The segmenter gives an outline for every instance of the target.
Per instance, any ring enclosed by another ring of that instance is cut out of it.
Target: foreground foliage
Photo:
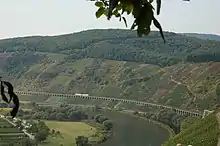
[[[165,146],[169,146],[173,145],[173,146],[179,143],[183,144],[183,146],[186,146],[190,144],[194,146],[216,146],[218,142],[218,138],[220,134],[219,125],[217,118],[215,114],[211,114],[205,118],[198,121],[191,125],[186,129],[184,130],[179,134],[167,141],[164,145]]]
[[[12,103],[11,102],[12,100],[14,105],[11,111],[10,112],[10,113],[13,119],[16,116],[19,109],[19,105],[20,105],[18,97],[14,92],[14,88],[12,84],[11,83],[6,81],[2,81],[1,76],[0,78],[1,90],[1,94],[2,100],[8,104]],[[9,96],[9,100],[8,98],[5,94],[5,89],[4,85],[5,86],[8,88],[7,91],[7,92]]]
[[[150,27],[152,22],[159,30],[162,37],[165,43],[165,39],[163,33],[162,28],[160,24],[154,15],[154,8],[152,4],[155,1],[153,0],[97,0],[95,4],[98,8],[96,15],[97,18],[101,17],[104,13],[109,21],[110,19],[113,15],[121,21],[122,20],[124,21],[126,26],[127,26],[126,18],[122,15],[126,12],[129,16],[131,14],[134,18],[135,19],[132,26],[131,25],[131,29],[135,29],[137,26],[137,32],[138,36],[147,35],[150,33]],[[161,0],[155,0],[156,1],[156,5],[157,9],[156,12],[158,16],[160,14],[161,4]],[[93,1],[95,0],[90,0]]]

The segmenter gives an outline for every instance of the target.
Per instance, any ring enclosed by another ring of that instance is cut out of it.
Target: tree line
[[[63,104],[57,107],[48,107],[50,106],[45,107],[41,106],[37,106],[31,111],[25,111],[25,112],[20,110],[19,115],[20,116],[21,116],[25,119],[36,119],[49,120],[66,121],[79,121],[83,120],[88,119],[88,114],[78,109],[77,108],[77,107],[70,105]]]

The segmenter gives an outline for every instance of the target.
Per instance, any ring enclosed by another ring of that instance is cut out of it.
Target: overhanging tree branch
[[[119,19],[119,21],[123,20],[127,28],[127,24],[126,19],[123,15],[125,11],[129,16],[131,14],[134,18],[133,24],[132,24],[131,28],[132,30],[136,28],[137,28],[137,33],[139,37],[149,34],[151,30],[150,27],[153,20],[153,24],[158,28],[161,35],[165,43],[165,37],[164,39],[163,31],[161,25],[154,15],[154,10],[155,10],[152,4],[155,1],[156,1],[156,14],[158,15],[160,14],[161,6],[161,0],[90,0],[88,1],[95,1],[95,6],[99,7],[95,14],[97,18],[99,18],[103,15],[105,15],[109,21],[113,15],[114,16]],[[191,1],[189,0],[181,0],[184,1]]]
[[[0,77],[1,87],[1,92],[2,100],[7,103],[10,104],[11,101],[13,101],[14,106],[12,110],[11,112],[10,110],[10,113],[13,119],[16,116],[19,109],[19,100],[18,96],[14,93],[14,89],[13,85],[9,82],[5,81],[2,81],[2,77]],[[5,94],[5,87],[3,86],[6,86],[8,90],[7,90],[8,92],[9,98],[10,96],[9,101],[6,95]]]

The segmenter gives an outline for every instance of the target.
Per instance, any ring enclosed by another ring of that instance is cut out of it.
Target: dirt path
[[[175,80],[175,78],[174,80],[172,75],[170,75],[170,80],[175,83],[179,85],[182,85],[186,87],[191,94],[195,97],[197,96],[193,93],[193,92],[188,85],[185,84]]]
[[[123,102],[119,102],[113,107],[116,108]]]

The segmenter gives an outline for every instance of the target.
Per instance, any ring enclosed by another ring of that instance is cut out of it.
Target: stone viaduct
[[[123,102],[121,103],[135,104],[139,105],[152,107],[162,109],[166,109],[175,111],[177,114],[182,115],[187,115],[193,117],[200,117],[200,118],[204,117],[204,114],[185,110],[169,106],[162,105],[146,102],[131,100],[122,99],[116,98],[105,97],[89,96],[85,96],[69,94],[60,94],[56,93],[42,92],[35,92],[15,91],[17,94],[24,95],[29,95],[46,96],[53,96],[62,97],[77,98],[88,99],[97,100],[110,101]],[[207,110],[203,111],[207,113]]]

